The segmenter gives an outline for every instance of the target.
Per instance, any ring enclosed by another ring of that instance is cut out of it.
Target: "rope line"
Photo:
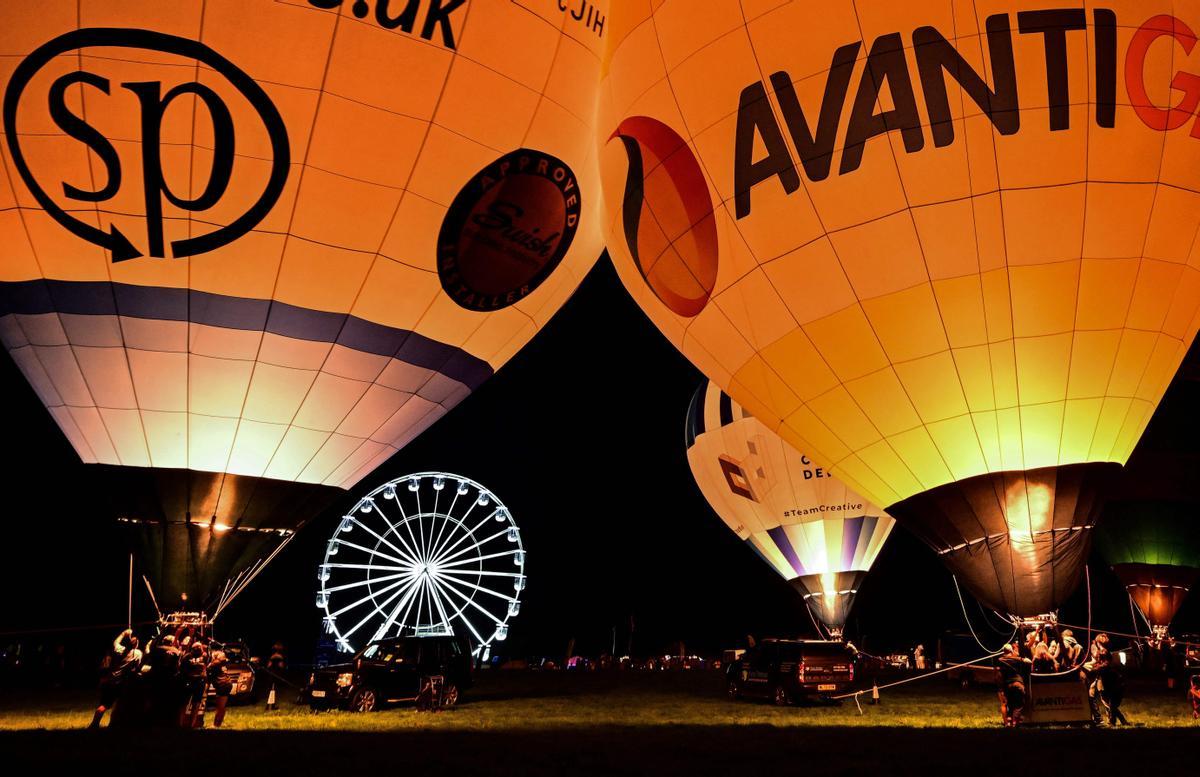
[[[995,656],[1004,651],[1001,649],[990,648],[981,641],[974,629],[966,609],[964,600],[955,574],[951,576],[954,583],[963,617],[969,629],[972,636],[981,649]],[[1017,634],[1018,628],[1014,626],[1013,632],[1005,641],[1006,645]]]
[[[872,689],[863,689],[829,698],[836,700],[854,697],[857,702],[857,697],[869,691],[883,690],[948,672],[960,668],[976,665],[993,659],[1002,654],[1004,650],[999,650],[971,661],[963,663],[952,663],[940,669],[906,678],[881,686],[873,685]]]

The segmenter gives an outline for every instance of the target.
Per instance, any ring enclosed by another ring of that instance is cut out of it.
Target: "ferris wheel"
[[[525,554],[519,529],[505,505],[480,483],[450,473],[422,472],[395,479],[369,493],[343,518],[327,544],[325,556],[318,569],[317,607],[323,611],[324,630],[334,638],[339,650],[347,653],[380,638],[404,635],[462,634],[473,640],[474,655],[487,659],[492,642],[507,639],[509,620],[519,613],[521,593],[525,587]]]

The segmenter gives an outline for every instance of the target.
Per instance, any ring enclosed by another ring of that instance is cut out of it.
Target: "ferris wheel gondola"
[[[392,480],[368,494],[344,516],[328,542],[318,573],[317,605],[323,612],[324,629],[343,653],[382,638],[405,635],[464,634],[475,644],[474,655],[487,659],[492,642],[507,639],[510,620],[520,612],[520,596],[527,582],[524,570],[526,555],[519,529],[507,507],[486,488],[470,479],[448,473],[422,472]]]

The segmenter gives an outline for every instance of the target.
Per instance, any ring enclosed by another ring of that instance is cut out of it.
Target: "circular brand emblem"
[[[3,96],[3,124],[11,162],[32,195],[49,216],[77,237],[108,250],[114,263],[146,256],[180,258],[206,253],[230,243],[254,228],[270,211],[283,190],[291,166],[287,128],[276,106],[256,80],[212,49],[198,41],[143,29],[87,28],[70,31],[40,46],[15,67]],[[226,98],[239,94],[259,120],[271,144],[270,174],[236,216],[212,229],[168,242],[164,234],[163,199],[184,211],[205,212],[220,203],[232,189],[254,191],[254,184],[233,184],[239,120],[244,112],[232,110]],[[162,129],[168,109],[176,98],[186,96],[194,101],[195,120],[211,122],[208,178],[192,181],[203,190],[195,197],[176,192],[168,183],[171,167],[163,153]],[[90,149],[100,171],[91,190],[52,177],[58,168],[45,166],[40,175],[30,166],[21,143],[27,136],[18,125],[19,108],[25,103],[33,114],[29,119],[53,122],[61,132]],[[131,101],[118,99],[127,92],[136,99],[137,113],[126,120],[138,128],[139,164],[127,170],[116,144],[67,99],[85,89],[95,112],[108,118],[103,126],[118,126],[111,113]],[[116,197],[125,185],[136,186],[143,201],[145,237],[127,235],[114,224],[97,224],[75,215]],[[141,50],[181,57],[196,65],[177,70],[184,76],[167,83],[154,79],[168,69],[148,67],[138,81],[137,50],[122,56],[133,61],[78,57],[79,50],[93,47]],[[45,68],[51,82],[36,90],[28,88]],[[194,79],[201,64],[210,71],[203,82]]]
[[[577,180],[567,164],[550,154],[523,148],[504,155],[474,175],[454,199],[443,222],[438,240],[438,272],[444,291],[461,307],[476,311],[495,311],[514,304],[537,288],[558,267],[577,231],[581,203]]]

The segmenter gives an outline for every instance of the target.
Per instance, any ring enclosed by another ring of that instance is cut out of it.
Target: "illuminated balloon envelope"
[[[148,531],[161,601],[189,592],[192,604],[219,599],[225,584],[473,391],[537,332],[569,296],[600,253],[598,177],[592,129],[606,2],[588,2],[586,12],[547,0],[317,0],[228,2],[134,0],[118,3],[9,3],[0,12],[7,66],[2,76],[4,147],[0,208],[0,338],[81,458],[118,479],[106,481],[120,517]]]
[[[627,288],[662,332],[712,380],[770,429],[926,540],[978,598],[1002,613],[1031,616],[1056,608],[1080,581],[1097,512],[1095,489],[1126,460],[1197,330],[1200,280],[1193,238],[1200,223],[1200,52],[1194,52],[1200,15],[1164,0],[1108,7],[1049,8],[1029,0],[1000,4],[875,0],[753,4],[714,0],[700,12],[687,0],[633,1],[612,8],[597,119],[611,257]]]
[[[712,383],[707,381],[692,399],[686,430],[687,454],[693,476],[714,511],[776,571],[795,586],[815,614],[830,630],[840,634],[858,589],[892,529],[892,518],[837,480],[758,421]]]

